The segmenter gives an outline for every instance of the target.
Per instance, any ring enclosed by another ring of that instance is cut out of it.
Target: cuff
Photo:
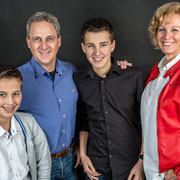
[[[174,173],[175,173],[178,179],[179,180],[180,180],[180,166],[176,166],[174,169]]]

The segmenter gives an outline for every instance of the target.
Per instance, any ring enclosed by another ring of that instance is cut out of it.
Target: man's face
[[[115,41],[111,42],[110,36],[109,32],[105,31],[100,31],[102,32],[87,32],[84,39],[85,39],[84,43],[81,43],[82,47],[83,50],[86,55],[88,60],[91,64],[95,72],[100,75],[99,72],[106,73],[110,70],[111,66],[111,51],[112,53],[115,47]]]
[[[54,70],[55,69],[56,55],[61,44],[61,37],[57,37],[57,33],[55,28],[52,24],[45,21],[40,21],[42,22],[36,22],[32,23],[30,27],[29,38],[28,37],[26,38],[28,46],[30,49],[33,55],[35,60],[45,69],[49,72]]]
[[[22,83],[19,79],[13,78],[3,78],[1,79],[0,80],[0,123],[7,121],[9,121],[13,115],[17,110],[19,107],[21,103],[22,96],[21,91],[21,87]]]

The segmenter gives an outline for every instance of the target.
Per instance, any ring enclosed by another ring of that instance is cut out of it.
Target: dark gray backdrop
[[[152,66],[160,60],[162,56],[161,52],[153,48],[150,43],[148,31],[148,26],[152,16],[156,8],[169,1],[165,0],[1,0],[0,9],[0,62],[8,63],[16,66],[20,66],[26,62],[31,58],[31,54],[25,42],[26,34],[25,27],[27,19],[36,11],[46,11],[53,14],[59,18],[61,26],[62,44],[58,53],[57,57],[62,60],[71,62],[79,69],[84,67],[88,64],[84,54],[82,52],[80,44],[80,31],[83,24],[88,18],[95,17],[100,17],[108,19],[113,25],[115,30],[116,44],[116,48],[113,56],[118,59],[126,59],[134,64],[134,66],[141,67],[146,75]],[[84,179],[81,168],[80,169],[79,174],[80,174],[78,179]]]
[[[28,61],[31,57],[31,53],[27,47],[25,39],[26,37],[25,27],[27,19],[36,11],[47,11],[58,17],[61,25],[62,44],[58,53],[57,57],[63,60],[71,62],[79,69],[84,67],[88,64],[85,56],[82,52],[80,44],[80,31],[83,24],[88,18],[95,17],[102,17],[108,19],[113,25],[115,30],[116,44],[116,48],[113,56],[119,59],[126,59],[132,62],[134,65],[142,68],[146,74],[153,65],[159,61],[162,56],[163,56],[159,50],[155,50],[150,43],[148,30],[147,30],[152,16],[156,8],[169,1],[165,0],[90,0],[15,0],[2,0],[0,7],[0,62],[8,63],[17,66],[21,65]]]

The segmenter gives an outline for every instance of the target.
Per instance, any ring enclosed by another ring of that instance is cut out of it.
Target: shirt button
[[[108,114],[108,111],[105,111],[105,114]]]
[[[63,148],[65,145],[66,144],[62,144]]]
[[[63,118],[67,117],[65,116],[67,115],[63,115]]]
[[[105,99],[105,96],[102,96],[102,99]]]
[[[108,129],[111,127],[107,126],[107,130]]]
[[[62,133],[65,133],[65,130],[63,130]]]
[[[61,102],[61,99],[59,99],[59,102]]]
[[[109,144],[111,144],[111,141],[109,141]]]
[[[104,80],[102,80],[101,83],[104,83]]]
[[[110,158],[112,158],[112,155],[109,155]]]
[[[105,169],[108,171],[110,171],[110,168]]]

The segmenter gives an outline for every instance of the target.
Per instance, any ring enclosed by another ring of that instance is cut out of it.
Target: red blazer
[[[175,64],[165,73],[164,77],[165,79],[168,75],[170,79],[161,92],[159,96],[157,110],[157,126],[158,143],[159,165],[159,171],[162,172],[173,168],[175,173],[178,177],[178,180],[180,180],[180,60]],[[151,81],[157,78],[159,74],[159,70],[158,65],[157,63],[151,70],[149,73],[147,80],[146,85]]]

